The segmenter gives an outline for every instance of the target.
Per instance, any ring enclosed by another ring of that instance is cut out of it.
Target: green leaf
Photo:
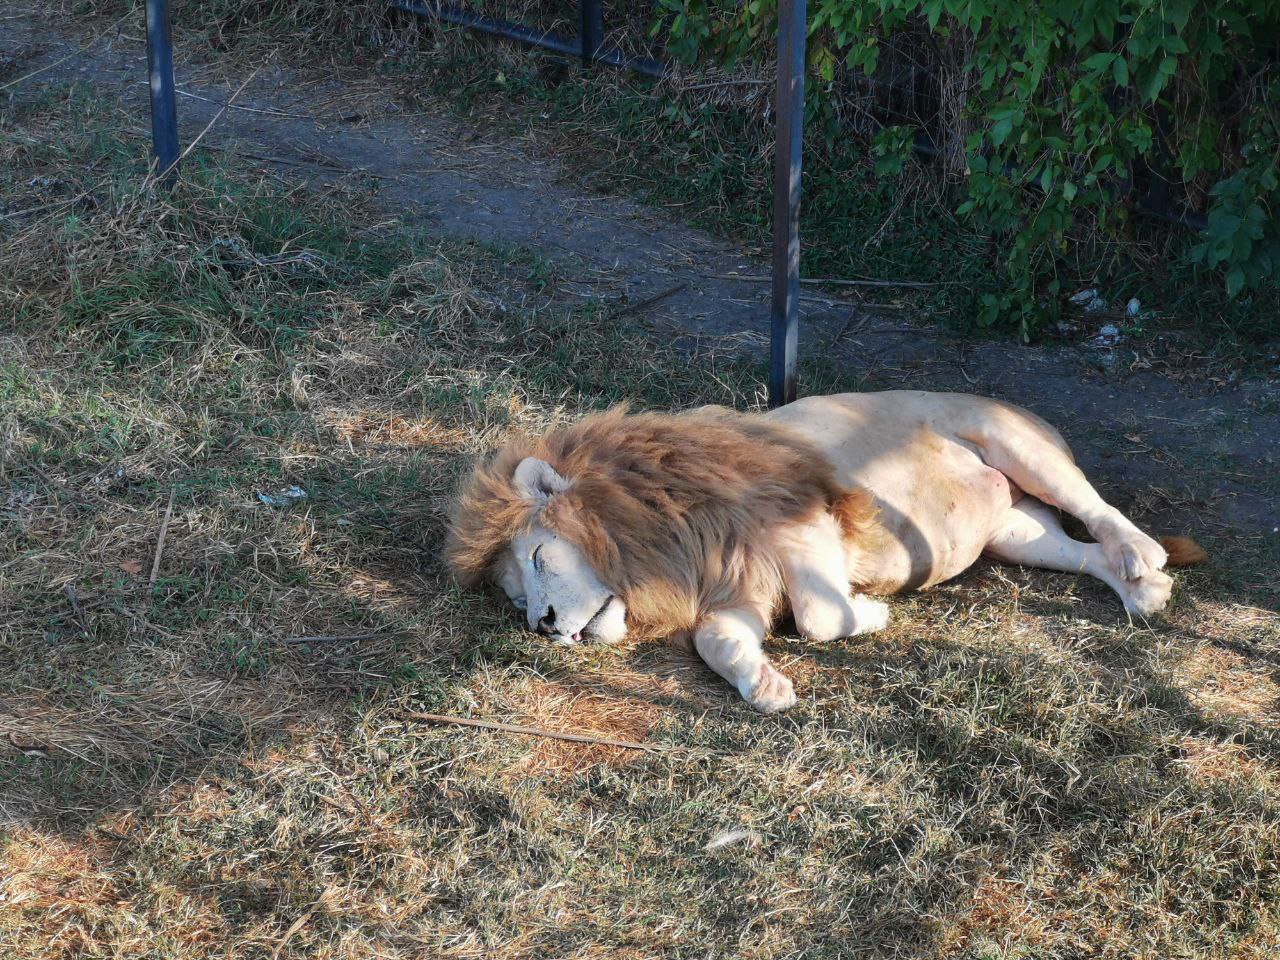
[[[1148,70],[1145,76],[1139,80],[1139,93],[1145,102],[1154,102],[1162,91],[1173,71],[1172,69],[1166,72],[1164,68],[1166,63],[1172,62],[1174,70],[1176,67],[1176,58],[1166,58],[1157,69]]]
[[[1245,275],[1243,268],[1237,265],[1231,268],[1228,272],[1226,278],[1226,290],[1228,297],[1234,298],[1240,292],[1244,285]]]
[[[1129,71],[1128,64],[1125,58],[1121,56],[1117,56],[1112,62],[1112,72],[1114,81],[1117,86],[1126,87],[1129,83]]]
[[[999,146],[1005,142],[1012,130],[1013,124],[1012,118],[1008,116],[1004,116],[999,119],[992,125],[990,137],[995,146]]]

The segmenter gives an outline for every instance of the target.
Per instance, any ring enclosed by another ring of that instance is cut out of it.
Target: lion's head
[[[826,460],[801,438],[763,418],[707,407],[681,414],[632,414],[619,407],[534,438],[515,438],[475,469],[458,496],[445,553],[448,564],[462,585],[496,582],[525,614],[530,627],[565,643],[585,639],[616,643],[630,631],[652,636],[686,636],[709,610],[750,603],[770,618],[783,597],[773,535],[781,527],[865,494],[840,489]],[[837,517],[854,517],[852,510],[835,509]]]
[[[499,554],[496,580],[517,608],[524,611],[530,628],[561,643],[575,643],[584,640],[612,643],[622,640],[627,632],[625,602],[602,581],[584,552],[570,540],[535,519],[513,537],[508,548]],[[552,498],[568,489],[571,484],[547,462],[531,456],[519,461],[512,479],[514,490],[544,510]]]

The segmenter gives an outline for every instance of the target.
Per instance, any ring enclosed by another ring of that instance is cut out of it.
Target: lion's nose
[[[556,616],[554,607],[549,605],[545,614],[539,619],[537,627],[537,633],[544,635],[549,635],[555,632],[555,628]]]

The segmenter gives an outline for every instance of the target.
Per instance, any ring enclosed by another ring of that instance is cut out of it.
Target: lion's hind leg
[[[888,605],[862,595],[851,595],[845,545],[838,522],[829,514],[824,513],[809,522],[792,526],[781,532],[777,542],[785,586],[798,631],[807,639],[824,642],[871,632],[884,628],[888,618]]]
[[[1162,569],[1167,561],[1167,553],[1157,541],[1142,531],[1116,508],[1105,502],[1076,464],[1066,443],[1052,428],[1022,411],[1002,406],[979,421],[959,431],[959,437],[977,445],[984,462],[1000,471],[1023,491],[1082,520],[1100,546],[1110,568],[1125,581],[1137,581]]]
[[[1116,592],[1129,612],[1145,617],[1158,612],[1167,604],[1173,584],[1172,578],[1159,570],[1150,569],[1138,579],[1124,579],[1114,568],[1101,545],[1076,541],[1065,532],[1055,511],[1039,501],[1027,496],[1008,510],[1002,524],[985,549],[986,553],[1002,562],[1061,571],[1086,573],[1104,582]]]

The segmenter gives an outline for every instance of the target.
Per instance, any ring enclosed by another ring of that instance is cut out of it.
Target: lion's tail
[[[1207,559],[1207,553],[1196,541],[1189,537],[1177,536],[1159,538],[1159,542],[1168,555],[1167,565],[1171,567],[1181,567],[1194,565],[1203,562]]]

